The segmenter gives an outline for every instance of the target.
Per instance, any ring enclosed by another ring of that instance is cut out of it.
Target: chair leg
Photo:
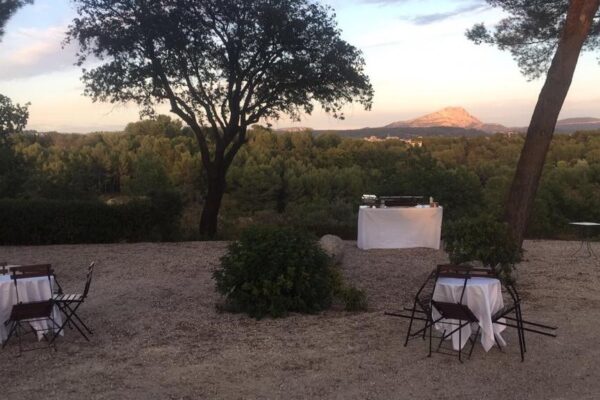
[[[496,336],[496,334],[494,334],[494,339],[496,344],[499,349],[499,351],[504,352],[504,351],[501,345]]]
[[[526,353],[527,351],[526,343],[525,338],[524,319],[523,321],[522,312],[520,306],[521,305],[518,305],[519,321],[520,319],[521,327],[521,333],[523,345],[523,352]]]
[[[404,345],[405,348],[408,344],[412,327],[412,326],[414,319],[416,307],[416,301],[415,301],[412,309],[410,321],[406,337]]]
[[[17,330],[16,332],[18,341],[19,351],[18,357],[20,357],[22,353],[22,346],[21,329],[21,325],[19,321],[18,324]]]
[[[78,322],[89,334],[93,334],[93,332],[81,319],[76,313],[75,311],[82,303],[78,303],[78,304],[75,310],[72,310],[71,311],[71,307],[67,304],[67,308],[72,312],[73,316]]]
[[[522,320],[520,316],[520,312],[518,310],[518,306],[515,310],[515,313],[517,317],[517,330],[519,342],[520,350],[521,361],[523,362],[524,360],[524,355],[525,351],[524,346],[524,337],[522,329]]]
[[[459,334],[459,360],[462,364],[463,361],[462,360],[462,325],[460,325],[460,320],[459,323],[459,330],[458,328]]]
[[[9,341],[15,333],[15,330],[17,326],[17,323],[15,322],[14,321],[9,332],[6,339],[2,345],[2,349],[4,349],[8,343]]]
[[[471,350],[470,348],[469,357],[468,355],[469,359],[470,359],[476,343],[478,337],[480,332],[481,327],[479,325],[478,328],[476,332],[475,337],[472,341]]]
[[[81,335],[88,341],[90,340],[74,321],[72,321],[73,314],[74,315],[81,303],[78,303],[76,307],[72,309],[69,307],[67,307],[69,311],[69,315],[65,314],[65,320],[63,323],[55,333],[50,343],[51,344],[52,344],[68,324],[72,322],[74,327],[78,330]]]
[[[517,305],[514,310],[518,334],[519,332],[520,345],[522,348],[522,353],[526,353],[526,348],[524,331],[524,327],[522,315],[520,307],[520,305]]]
[[[432,341],[433,337],[432,333],[433,327],[433,323],[432,323],[430,324],[429,325],[429,352],[428,357],[431,357],[432,353]]]
[[[439,348],[440,350],[442,344],[446,337],[446,330],[444,330],[441,336],[441,338],[437,348],[436,351],[439,352]]]

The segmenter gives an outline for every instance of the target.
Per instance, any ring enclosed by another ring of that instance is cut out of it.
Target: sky
[[[461,106],[486,123],[499,123],[509,126],[527,126],[544,80],[527,81],[510,54],[488,46],[476,46],[465,38],[465,31],[475,23],[482,22],[491,25],[503,17],[499,10],[490,8],[483,0],[321,0],[333,7],[344,39],[362,51],[367,65],[366,71],[375,89],[374,105],[371,111],[364,111],[360,105],[350,105],[345,109],[346,120],[337,120],[316,108],[312,116],[305,115],[298,124],[282,118],[274,127],[306,126],[318,129],[348,129],[383,126],[394,121],[411,119],[447,106]],[[0,44],[0,92],[19,103],[31,102],[28,128],[41,131],[84,132],[123,129],[126,124],[140,119],[137,106],[94,103],[83,95],[80,67],[74,66],[76,49],[72,46],[63,47],[64,32],[75,15],[70,0],[35,0],[34,4],[21,9],[6,26],[6,34]],[[600,70],[597,55],[583,54],[561,117],[600,117]]]

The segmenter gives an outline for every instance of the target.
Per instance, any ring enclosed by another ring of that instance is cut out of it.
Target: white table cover
[[[443,207],[427,207],[423,208],[411,207],[392,207],[388,208],[359,208],[357,246],[361,249],[382,249],[423,247],[436,249],[440,248],[441,231],[443,212]]]
[[[6,275],[0,275],[0,343],[4,342],[7,338],[9,331],[4,323],[9,319],[13,305],[17,303],[16,290],[14,282],[8,274]],[[19,289],[19,301],[24,302],[29,302],[49,300],[52,295],[51,288],[47,277],[35,277],[33,278],[28,278],[18,281]],[[37,331],[50,328],[51,323],[44,321],[31,322]],[[55,306],[53,317],[56,323],[60,325],[63,321],[59,310]],[[41,332],[39,336],[41,339]]]
[[[495,344],[494,336],[498,339],[499,343],[504,346],[505,342],[500,334],[505,329],[504,325],[492,324],[492,316],[504,306],[501,290],[501,284],[498,279],[477,277],[473,277],[468,280],[462,303],[466,305],[478,319],[481,330],[481,344],[487,353]],[[433,300],[458,303],[460,299],[464,283],[464,278],[438,278],[433,297]],[[462,341],[460,348],[464,347],[469,337],[473,331],[471,325],[467,325],[461,331]],[[458,325],[438,323],[436,329],[448,332],[456,329]],[[459,331],[451,335],[454,350],[459,350]],[[434,308],[433,315],[434,320],[441,316]],[[449,322],[458,323],[458,321],[451,320]],[[475,331],[478,325],[474,324]]]

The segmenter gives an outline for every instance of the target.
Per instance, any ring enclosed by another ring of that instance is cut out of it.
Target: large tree
[[[200,225],[201,234],[212,237],[217,231],[217,218],[226,183],[226,174],[237,152],[247,139],[246,133],[249,126],[265,119],[276,119],[284,115],[298,119],[302,113],[311,113],[316,103],[335,117],[343,118],[342,106],[351,102],[358,102],[368,109],[372,102],[373,90],[365,71],[361,52],[342,39],[331,9],[311,0],[75,0],[79,17],[71,24],[67,40],[77,42],[80,48],[79,59],[80,66],[91,56],[102,64],[84,72],[85,93],[95,101],[133,102],[143,107],[144,113],[152,113],[156,105],[164,103],[193,130],[198,142],[208,185]]]
[[[553,0],[541,1],[519,0],[486,0],[490,5],[501,8],[511,15],[502,20],[490,31],[483,24],[475,25],[466,35],[477,43],[487,43],[495,45],[504,50],[509,50],[517,61],[523,73],[532,78],[546,74],[546,80],[533,113],[511,188],[507,198],[505,215],[516,241],[521,245],[527,228],[546,157],[561,109],[569,90],[580,54],[584,50],[596,50],[600,45],[600,17],[599,12],[600,0]]]

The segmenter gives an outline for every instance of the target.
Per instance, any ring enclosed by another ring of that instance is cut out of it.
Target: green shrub
[[[344,287],[340,293],[340,298],[343,302],[345,307],[344,309],[351,312],[364,311],[368,310],[368,303],[366,295],[364,291],[351,286],[347,287]]]
[[[227,309],[246,313],[257,318],[267,316],[278,317],[285,316],[288,312],[315,313],[330,307],[332,301],[335,279],[328,257],[319,246],[315,238],[307,233],[286,228],[262,227],[251,227],[241,233],[240,240],[232,243],[227,254],[221,260],[221,268],[214,272],[218,292],[226,296]]]
[[[0,200],[0,245],[33,245],[56,244],[103,243],[169,240],[176,236],[182,206],[172,197],[161,197],[159,202],[153,198],[131,201],[124,204],[110,205],[97,201],[31,200]]]
[[[457,264],[479,261],[485,266],[495,269],[506,279],[511,279],[514,266],[521,258],[521,249],[512,237],[506,223],[500,222],[491,214],[482,214],[471,218],[464,218],[448,224],[445,231],[445,247],[452,263]]]

